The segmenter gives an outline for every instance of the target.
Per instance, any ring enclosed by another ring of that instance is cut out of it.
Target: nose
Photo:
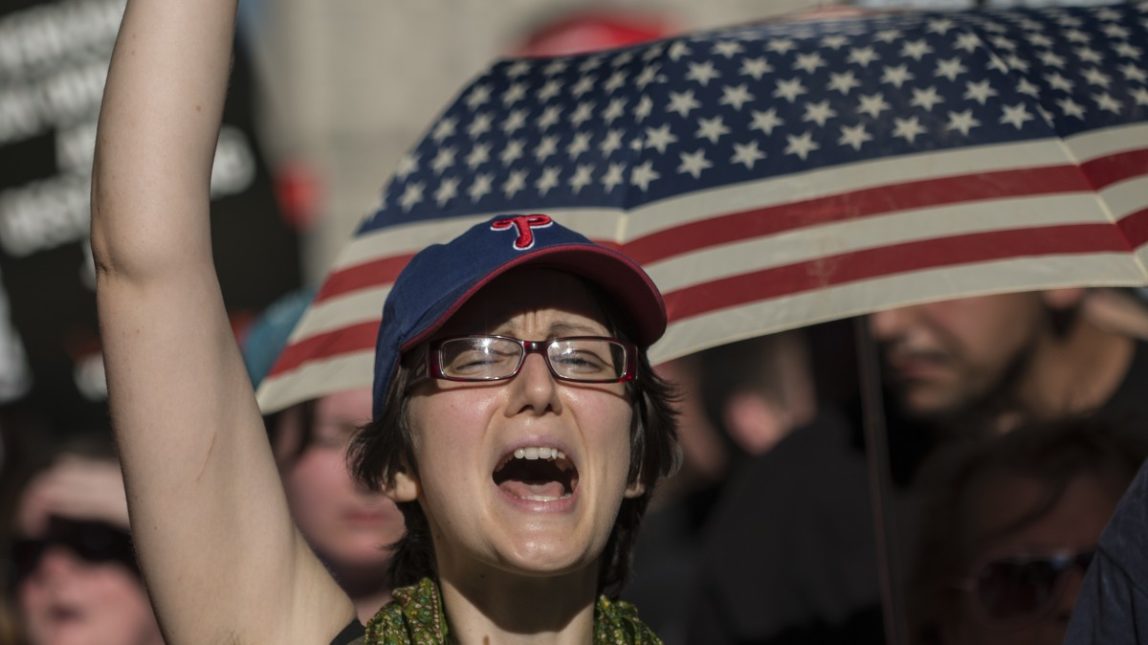
[[[533,352],[526,355],[521,370],[510,382],[511,399],[507,410],[508,414],[526,413],[539,415],[549,412],[560,412],[561,404],[558,394],[558,386],[542,354]]]
[[[35,576],[45,579],[59,579],[72,573],[80,564],[76,556],[66,549],[58,546],[52,546],[47,548],[41,556],[35,570]]]
[[[913,308],[909,307],[885,310],[870,314],[869,319],[870,332],[876,340],[886,342],[904,334],[908,328],[913,315]]]

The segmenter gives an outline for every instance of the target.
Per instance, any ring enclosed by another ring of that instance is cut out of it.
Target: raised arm
[[[134,537],[158,615],[170,643],[323,643],[333,637],[354,615],[352,606],[294,530],[257,406],[229,325],[213,265],[209,226],[209,181],[228,77],[236,0],[129,0],[115,49],[100,116],[93,181],[92,244],[97,270],[97,292],[112,414],[125,476]]]

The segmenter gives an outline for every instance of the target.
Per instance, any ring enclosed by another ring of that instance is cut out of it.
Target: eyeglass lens
[[[521,367],[526,351],[523,343],[514,339],[495,337],[466,337],[444,341],[439,348],[439,358],[443,374],[448,377],[469,380],[492,380],[513,376]],[[585,337],[555,339],[546,343],[543,353],[552,371],[561,378],[577,381],[598,381],[617,380],[626,373],[626,351],[622,344],[609,339]]]
[[[1043,611],[1053,599],[1061,576],[1075,566],[1085,570],[1091,560],[1092,551],[1048,557],[1005,559],[994,561],[985,565],[977,579],[976,589],[978,598],[989,617],[995,620],[1004,620],[1028,616]]]

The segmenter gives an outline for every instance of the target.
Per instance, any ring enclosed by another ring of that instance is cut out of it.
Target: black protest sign
[[[102,415],[103,388],[90,253],[88,247],[90,173],[98,111],[109,60],[124,5],[123,0],[87,0],[49,1],[8,0],[0,10],[0,321],[0,403],[29,406],[68,423],[84,423],[91,414]],[[300,283],[297,235],[279,215],[268,173],[255,142],[251,70],[243,48],[237,46],[232,79],[212,175],[212,223],[217,267],[228,310],[254,312]]]

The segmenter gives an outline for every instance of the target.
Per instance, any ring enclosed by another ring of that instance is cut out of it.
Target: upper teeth
[[[566,455],[558,449],[546,447],[527,447],[514,450],[514,457],[518,459],[536,460],[541,459],[552,460],[560,458],[566,460]]]

